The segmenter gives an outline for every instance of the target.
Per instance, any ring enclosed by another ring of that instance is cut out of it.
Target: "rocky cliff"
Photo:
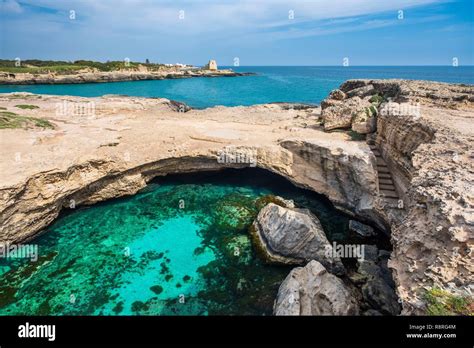
[[[331,124],[334,118],[346,118],[346,125],[338,128],[354,128],[358,112],[366,112],[367,122],[372,117],[376,122],[372,131],[376,147],[386,162],[401,200],[394,210],[383,198],[377,201],[375,210],[391,224],[393,249],[389,265],[393,269],[399,295],[403,302],[404,314],[424,313],[426,309],[424,298],[425,290],[438,287],[459,295],[470,295],[474,285],[474,262],[472,252],[474,233],[474,164],[473,160],[474,86],[416,81],[384,80],[353,80],[343,84],[338,92],[332,92],[329,101],[323,103],[323,115],[327,114]],[[325,113],[324,106],[331,107],[334,95],[338,104],[355,104],[354,98],[361,107],[352,115],[342,112],[338,114],[333,112]]]

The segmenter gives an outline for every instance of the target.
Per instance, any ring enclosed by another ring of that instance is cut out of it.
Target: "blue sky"
[[[173,0],[0,0],[0,58],[73,60],[82,59],[143,61],[147,58],[154,62],[169,63],[177,62],[201,65],[212,57],[221,65],[232,65],[237,57],[241,65],[341,65],[347,56],[351,65],[451,65],[454,57],[462,65],[474,65],[474,0],[243,0],[239,1],[221,0],[201,0],[185,1]]]

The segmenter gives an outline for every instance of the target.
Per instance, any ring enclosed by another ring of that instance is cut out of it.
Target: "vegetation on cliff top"
[[[0,129],[15,128],[30,128],[34,127],[47,128],[53,129],[55,127],[49,121],[44,119],[32,117],[22,116],[12,112],[4,111],[0,111]]]
[[[0,71],[10,73],[48,73],[53,72],[66,74],[73,73],[78,70],[86,68],[96,69],[100,71],[113,71],[125,69],[128,70],[137,70],[139,65],[143,64],[150,70],[158,70],[165,65],[162,64],[118,61],[99,62],[86,60],[68,61],[32,60],[27,60],[21,61],[21,65],[17,67],[17,62],[14,60],[0,60]]]
[[[27,104],[18,104],[20,105],[15,105],[15,107],[22,109],[38,109],[39,107],[35,105]]]

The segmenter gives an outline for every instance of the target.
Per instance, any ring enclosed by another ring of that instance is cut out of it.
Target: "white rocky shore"
[[[325,195],[340,209],[391,235],[393,251],[390,255],[377,254],[358,265],[358,276],[366,277],[359,290],[354,290],[355,279],[334,280],[330,264],[307,253],[318,249],[315,245],[293,245],[284,257],[296,258],[304,268],[294,270],[290,276],[298,279],[285,281],[276,303],[295,290],[305,304],[323,297],[332,305],[316,303],[313,308],[276,309],[276,314],[359,314],[357,294],[342,304],[330,302],[334,293],[357,293],[384,313],[397,312],[392,300],[378,297],[376,291],[385,288],[392,278],[386,271],[390,268],[403,314],[421,314],[426,310],[423,295],[427,289],[437,286],[457,294],[469,295],[473,287],[474,176],[473,153],[474,87],[430,82],[392,80],[354,80],[345,83],[322,103],[322,108],[272,104],[247,107],[216,107],[203,110],[191,110],[183,105],[169,100],[113,96],[94,98],[24,94],[0,94],[1,118],[10,121],[19,115],[31,118],[15,119],[24,127],[0,130],[0,168],[2,175],[0,186],[0,242],[24,242],[32,239],[55,219],[63,208],[94,203],[116,197],[134,194],[156,176],[176,173],[246,167],[250,163],[226,163],[217,159],[219,153],[256,154],[256,166],[281,175],[297,185]],[[380,174],[382,169],[392,176],[395,198],[385,193],[387,188]],[[334,288],[319,288],[315,284],[322,279],[335,284]],[[316,227],[303,229],[310,240],[318,233]],[[54,128],[43,127],[36,119],[49,121]],[[33,105],[39,108],[20,108],[16,105]],[[371,144],[359,138],[365,132]]]

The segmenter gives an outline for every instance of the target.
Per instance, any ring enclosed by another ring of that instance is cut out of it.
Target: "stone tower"
[[[217,70],[217,64],[215,60],[209,60],[209,61],[206,67],[209,70],[215,70],[213,71]]]

